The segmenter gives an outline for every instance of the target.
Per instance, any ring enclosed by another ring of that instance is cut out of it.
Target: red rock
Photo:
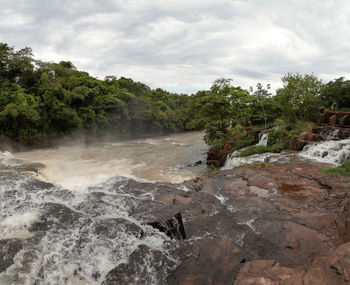
[[[339,119],[339,125],[343,125],[341,126],[345,125],[346,121],[348,117],[348,115],[345,115]]]
[[[299,136],[298,140],[299,139],[300,140],[304,140],[304,141],[308,140],[308,138],[309,132],[302,132]]]
[[[329,124],[331,125],[335,125],[336,123],[337,117],[338,116],[334,115],[330,117],[329,120]]]

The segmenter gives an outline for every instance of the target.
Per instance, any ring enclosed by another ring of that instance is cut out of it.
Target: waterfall
[[[303,157],[321,162],[326,163],[337,165],[341,164],[350,157],[350,139],[344,139],[346,140],[334,141],[325,141],[320,143],[314,144],[306,145],[302,151],[299,155]]]
[[[337,139],[339,135],[339,129],[329,128],[325,128],[321,130],[320,135],[321,135],[329,139]]]
[[[268,140],[268,134],[263,132],[259,134],[259,142],[255,145],[260,146],[267,146]]]
[[[250,164],[256,162],[266,162],[271,161],[269,162],[276,161],[276,159],[279,155],[277,154],[267,153],[254,155],[247,157],[239,157],[240,153],[244,150],[246,149],[246,147],[235,151],[229,155],[228,156],[223,167],[220,169],[225,170],[232,169],[232,168],[245,164]],[[259,142],[255,145],[258,146],[267,146],[268,140],[268,134],[263,132],[262,131],[259,135]]]

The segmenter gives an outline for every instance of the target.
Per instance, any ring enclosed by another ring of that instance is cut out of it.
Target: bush
[[[244,157],[250,156],[251,155],[264,153],[272,151],[271,150],[271,148],[269,147],[253,145],[248,147],[239,154],[239,156]]]
[[[274,148],[274,152],[279,152],[285,149],[289,149],[293,148],[294,143],[298,137],[300,133],[305,132],[311,132],[315,124],[313,122],[305,121],[299,121],[295,123],[291,124],[287,123],[284,119],[277,119],[275,123],[276,127],[269,131],[268,132],[269,138],[268,142],[268,146]]]
[[[250,145],[254,144],[255,140],[255,138],[252,134],[247,132],[246,129],[239,124],[236,124],[232,129],[228,130],[227,134],[226,143],[230,145],[234,151]]]
[[[346,160],[342,165],[337,167],[331,168],[326,168],[319,171],[323,174],[330,174],[344,176],[350,177],[350,160]]]

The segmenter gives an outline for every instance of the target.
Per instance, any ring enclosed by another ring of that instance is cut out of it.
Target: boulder
[[[344,126],[348,117],[348,115],[345,115],[339,119],[339,125],[343,126],[343,124]]]
[[[159,231],[163,232],[172,239],[176,239],[181,240],[186,239],[186,234],[182,219],[182,217],[181,213],[177,213],[173,218],[164,221],[160,221],[148,223],[148,224],[154,228],[158,229]]]
[[[309,132],[302,132],[299,136],[299,138],[297,139],[305,141],[309,139],[308,138]]]
[[[329,124],[331,125],[335,125],[337,120],[337,116],[335,115],[334,115],[330,117],[329,120]]]

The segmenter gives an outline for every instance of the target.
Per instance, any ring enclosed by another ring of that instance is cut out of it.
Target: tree
[[[282,111],[283,116],[289,123],[295,122],[298,120],[311,120],[317,117],[319,112],[321,101],[320,95],[322,83],[314,74],[308,75],[294,74],[290,73],[282,78],[283,88],[277,90],[277,101]]]
[[[0,101],[2,102],[0,112],[0,131],[10,137],[15,137],[18,141],[25,142],[31,139],[38,133],[38,126],[40,122],[40,117],[38,111],[38,105],[35,97],[31,94],[26,94],[24,90],[17,84],[13,84],[8,88],[0,90]]]
[[[258,102],[261,107],[263,113],[264,123],[264,127],[266,131],[267,125],[267,115],[265,109],[265,100],[271,96],[271,92],[270,94],[269,91],[271,88],[270,84],[267,84],[266,89],[264,89],[261,83],[257,83],[256,88],[258,88],[254,91],[252,87],[250,89],[251,92]]]
[[[344,80],[344,76],[339,78],[332,81],[331,81],[326,84],[322,86],[321,94],[321,98],[325,101],[326,107],[330,107],[335,109],[342,108],[349,108],[350,106],[350,81],[348,80]]]

